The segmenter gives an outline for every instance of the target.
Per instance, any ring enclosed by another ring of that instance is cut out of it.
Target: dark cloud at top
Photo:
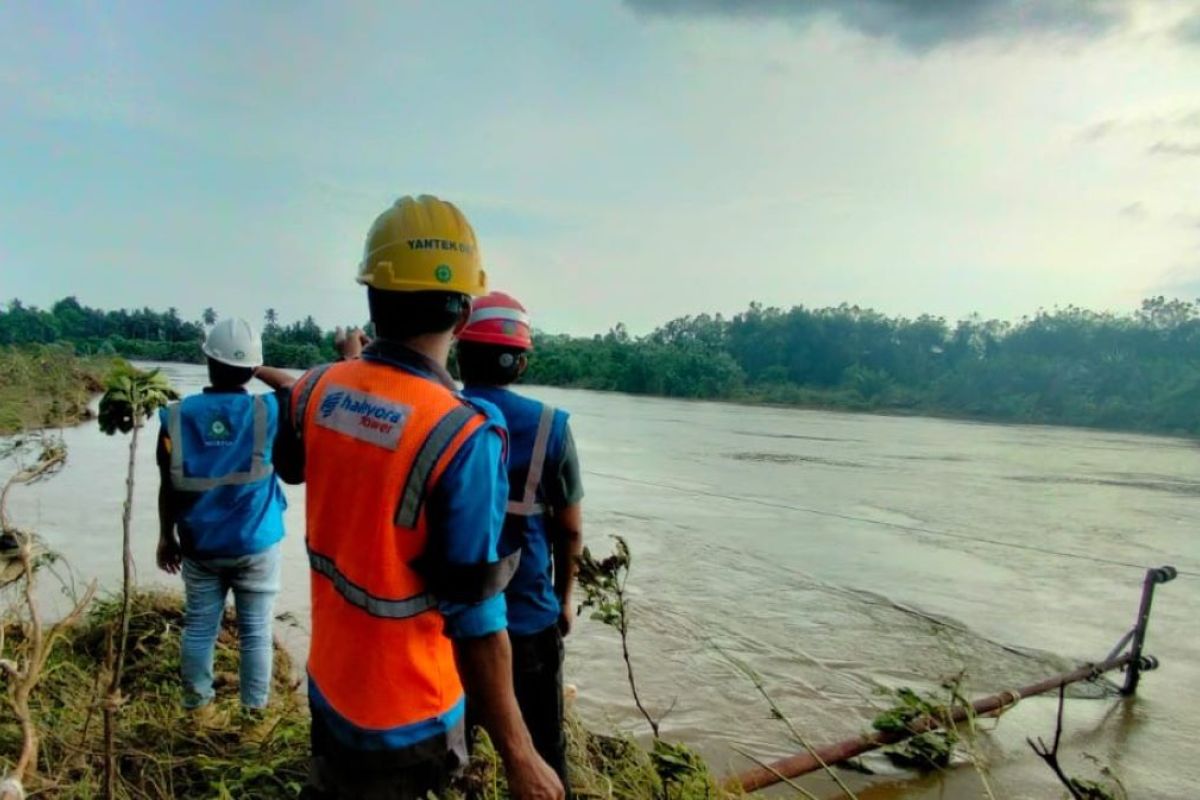
[[[951,42],[990,38],[1008,38],[1029,34],[1048,34],[1082,38],[1096,37],[1122,25],[1128,20],[1133,0],[625,0],[627,5],[641,13],[679,17],[716,16],[751,19],[784,19],[804,26],[820,16],[836,19],[845,26],[872,37],[892,39],[909,48],[923,50]],[[1199,22],[1195,32],[1200,37]]]
[[[1195,14],[1179,24],[1175,30],[1176,36],[1183,42],[1196,45],[1200,45],[1200,14]]]

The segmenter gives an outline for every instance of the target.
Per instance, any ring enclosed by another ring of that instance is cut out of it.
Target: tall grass
[[[179,677],[182,606],[177,594],[141,591],[133,596],[129,621],[129,652],[120,690],[125,701],[117,734],[117,798],[230,798],[268,800],[297,797],[308,773],[309,719],[293,663],[283,648],[276,646],[272,697],[267,716],[276,722],[263,744],[250,744],[236,721],[225,728],[199,732],[182,709],[182,689]],[[51,657],[32,709],[43,735],[37,772],[25,786],[32,796],[76,800],[102,796],[104,785],[104,745],[100,706],[108,676],[100,673],[114,622],[120,611],[120,596],[95,601],[87,617],[69,629]],[[595,735],[569,715],[567,729],[570,770],[575,796],[619,800],[687,800],[726,797],[698,757],[673,744],[668,758],[646,750],[630,737]],[[471,765],[453,791],[455,798],[508,799],[501,762],[485,739],[477,747]],[[214,673],[217,677],[218,707],[237,713],[237,627],[231,612],[225,618],[217,644]],[[8,759],[20,750],[20,728],[13,721],[0,719],[0,774],[9,766]],[[7,630],[10,646],[20,646],[22,630],[12,625]]]

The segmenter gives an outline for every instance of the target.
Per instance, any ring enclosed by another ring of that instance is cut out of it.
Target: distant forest
[[[1184,434],[1200,434],[1200,303],[1155,297],[1128,314],[1099,313],[1075,307],[1043,311],[1014,323],[972,317],[952,324],[939,317],[897,318],[854,306],[780,309],[757,304],[730,318],[705,314],[673,320],[644,336],[631,336],[622,324],[589,338],[537,333],[527,383],[686,398],[760,402],[862,411],[941,415],[1012,422],[1045,423]],[[184,320],[177,310],[104,311],[83,306],[74,298],[64,298],[45,311],[12,300],[0,314],[0,345],[67,341],[83,353],[113,353],[137,359],[201,362],[199,340],[218,314],[210,307],[195,321]],[[311,317],[284,326],[270,308],[263,319],[265,358],[272,365],[302,368],[334,358],[332,332],[323,331]]]

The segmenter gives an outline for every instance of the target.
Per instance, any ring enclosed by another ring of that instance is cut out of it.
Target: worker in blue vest
[[[185,705],[202,728],[220,726],[227,720],[214,707],[213,656],[228,593],[233,590],[240,645],[240,696],[245,718],[263,728],[262,710],[268,705],[273,663],[272,621],[274,600],[280,585],[280,543],[283,538],[286,501],[272,464],[272,451],[279,424],[279,407],[275,394],[251,395],[245,388],[262,362],[262,343],[257,331],[245,320],[229,318],[216,323],[203,344],[211,386],[162,410],[157,455],[160,470],[158,567],[171,574],[182,572],[185,590],[185,615],[181,655]]]
[[[506,294],[495,292],[475,302],[468,323],[458,337],[457,362],[466,397],[490,402],[503,412],[509,432],[509,502],[499,550],[501,558],[520,550],[520,564],[505,592],[512,652],[514,688],[523,717],[540,755],[558,774],[567,788],[562,682],[563,640],[573,623],[572,590],[582,543],[581,502],[583,495],[579,463],[566,412],[521,395],[507,388],[524,373],[532,344],[529,317],[521,304]]]

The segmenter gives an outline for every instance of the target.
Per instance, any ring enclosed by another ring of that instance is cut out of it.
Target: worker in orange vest
[[[359,272],[378,337],[360,353],[356,336],[346,343],[343,362],[314,368],[296,381],[280,370],[259,369],[258,377],[283,389],[287,409],[275,453],[276,470],[286,482],[306,482],[307,549],[311,571],[312,635],[308,664],[308,688],[312,719],[312,771],[304,797],[325,799],[403,800],[441,794],[466,757],[464,685],[503,759],[512,796],[519,799],[562,799],[562,783],[536,752],[514,697],[504,591],[520,557],[499,558],[498,544],[508,499],[504,423],[497,409],[459,396],[445,368],[453,338],[469,318],[472,297],[486,293],[486,279],[472,227],[454,205],[430,196],[403,197],[379,216],[369,232]]]
[[[505,592],[508,606],[508,629],[513,649],[514,686],[521,710],[539,753],[567,784],[566,744],[563,726],[563,640],[573,622],[572,590],[582,545],[582,485],[579,461],[566,412],[512,391],[511,386],[525,373],[532,344],[530,320],[525,308],[509,295],[495,291],[473,304],[471,317],[458,338],[457,361],[466,397],[491,403],[503,412],[509,433],[509,503],[499,550],[501,557],[520,552],[520,566]]]

